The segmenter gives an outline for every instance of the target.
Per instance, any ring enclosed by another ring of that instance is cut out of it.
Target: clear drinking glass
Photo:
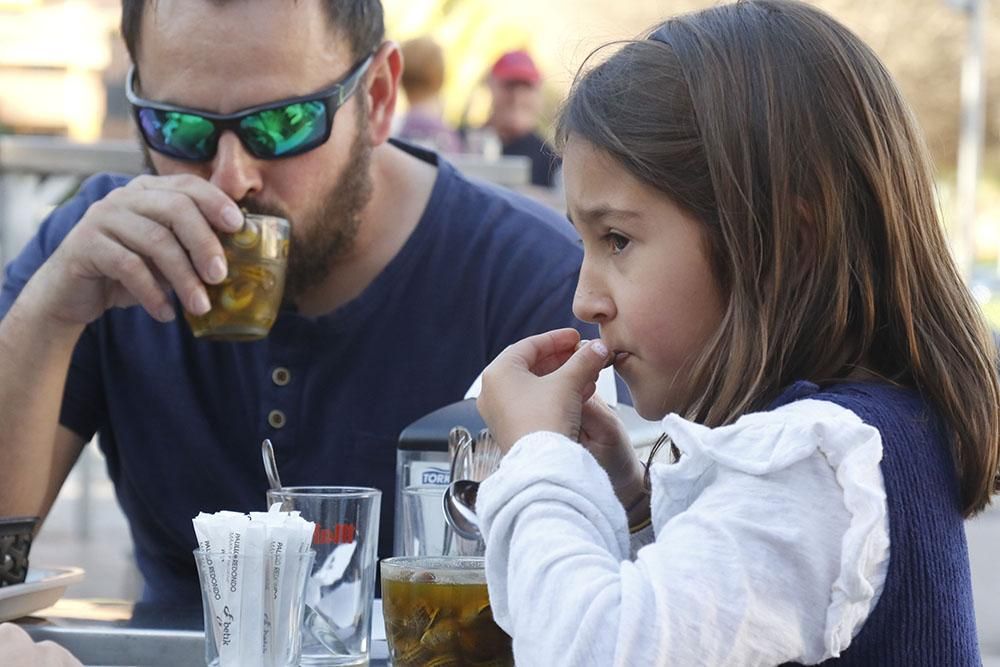
[[[372,612],[381,493],[378,489],[359,487],[286,487],[267,491],[268,506],[280,502],[282,511],[299,511],[302,518],[316,523],[312,546],[317,554],[313,572],[306,586],[305,609],[302,627],[302,644],[301,665],[365,665],[369,661]]]
[[[227,260],[228,274],[222,284],[205,285],[212,308],[205,315],[193,315],[185,310],[185,316],[195,336],[215,340],[244,341],[257,340],[266,336],[277,316],[283,295],[290,241],[290,226],[288,221],[280,217],[256,214],[246,214],[242,229],[234,233],[219,235]]]
[[[501,667],[514,666],[511,639],[494,621],[488,596],[483,557],[395,557],[381,560],[381,573],[383,608],[388,646],[394,667],[425,667],[429,665],[486,665]]]
[[[445,486],[408,486],[401,491],[401,502],[402,540],[401,551],[404,556],[483,556],[486,547],[482,540],[470,540],[462,538],[447,527],[442,505]]]

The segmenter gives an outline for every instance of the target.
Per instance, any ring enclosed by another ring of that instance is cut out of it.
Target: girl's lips
[[[624,358],[629,353],[618,351],[613,351],[610,358],[604,364],[603,368],[607,368],[618,363],[618,361]]]

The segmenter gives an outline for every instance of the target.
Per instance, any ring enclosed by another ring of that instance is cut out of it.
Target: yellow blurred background
[[[397,41],[428,34],[442,45],[447,60],[443,98],[445,117],[452,124],[480,125],[486,118],[490,97],[482,81],[494,60],[504,51],[522,47],[532,52],[544,74],[547,127],[580,64],[593,49],[608,41],[636,36],[666,15],[718,4],[712,0],[627,0],[610,5],[601,0],[384,0],[388,37]],[[82,141],[133,136],[122,90],[127,58],[117,32],[120,8],[119,0],[0,0],[0,132],[55,134]],[[967,15],[957,8],[964,0],[812,0],[852,28],[881,55],[915,109],[935,158],[946,225],[955,217],[955,180],[961,120],[960,86],[962,61],[967,42]],[[986,17],[985,89],[986,93],[985,153],[973,235],[975,259],[987,274],[996,279],[1000,245],[1000,40],[988,38],[1000,34],[1000,19],[994,2]]]

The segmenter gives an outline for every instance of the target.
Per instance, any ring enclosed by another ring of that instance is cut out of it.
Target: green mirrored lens
[[[279,108],[266,110],[253,114],[241,120],[240,126],[243,131],[241,135],[259,156],[270,156],[277,157],[321,143],[326,136],[326,106],[321,100],[287,105]]]
[[[215,127],[212,122],[199,116],[181,112],[141,109],[139,116],[143,132],[154,148],[179,157],[191,159],[203,159],[214,152],[215,134]]]

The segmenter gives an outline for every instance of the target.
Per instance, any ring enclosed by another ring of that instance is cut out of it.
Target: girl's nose
[[[574,298],[573,305],[573,314],[582,321],[601,324],[606,322],[615,316],[615,307],[613,301],[604,289],[600,288],[595,282],[589,279],[589,275],[585,270],[581,270],[580,278]]]
[[[223,132],[219,138],[216,156],[212,159],[210,181],[237,202],[260,192],[262,185],[261,161],[248,153],[235,134],[228,130]]]

